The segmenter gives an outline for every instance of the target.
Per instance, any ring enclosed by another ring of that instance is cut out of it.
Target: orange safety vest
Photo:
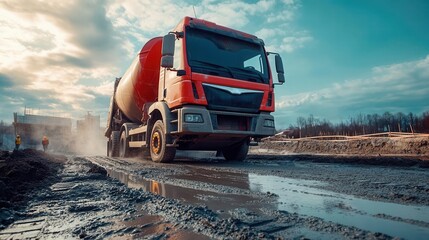
[[[48,145],[49,143],[49,141],[47,137],[43,137],[42,144],[43,145]]]

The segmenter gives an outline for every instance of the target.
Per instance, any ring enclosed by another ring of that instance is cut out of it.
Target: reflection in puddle
[[[220,213],[221,218],[227,216],[226,211],[239,208],[246,208],[255,212],[260,212],[261,205],[265,205],[265,203],[261,203],[257,198],[251,196],[235,194],[226,194],[209,191],[187,188],[170,184],[161,183],[153,180],[148,180],[140,176],[129,174],[123,172],[106,169],[109,176],[120,181],[130,188],[141,189],[144,191],[153,193],[168,198],[177,199],[187,203],[201,205],[205,205],[209,208]]]
[[[254,174],[249,174],[250,187],[252,191],[272,192],[279,196],[278,203],[278,209],[305,215],[319,217],[326,220],[346,225],[353,226],[374,232],[381,232],[389,235],[402,237],[409,239],[426,239],[429,235],[429,228],[413,225],[408,223],[379,218],[373,215],[384,214],[389,216],[425,222],[429,224],[429,207],[425,206],[413,206],[382,202],[368,200],[357,198],[352,196],[319,189],[315,187],[320,186],[321,182],[285,178],[273,176],[266,176]]]
[[[196,169],[192,168],[188,168],[188,172],[184,174],[171,176],[170,177],[177,179],[182,179],[186,180],[202,182],[216,185],[227,186],[242,189],[249,190],[249,183],[248,174],[231,172],[210,170],[201,168]]]
[[[166,197],[167,197],[167,191],[165,188],[165,184],[163,184],[153,180],[147,180],[143,178],[139,177],[135,175],[129,174],[119,171],[115,171],[110,169],[106,169],[109,177],[111,177],[117,179],[128,187],[131,188],[137,189],[141,189],[144,191],[149,192]],[[173,194],[174,195],[175,194],[169,191],[169,195]]]

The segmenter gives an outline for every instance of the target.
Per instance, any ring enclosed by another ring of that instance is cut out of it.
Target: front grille
[[[255,91],[249,90],[247,93],[245,90],[241,93],[232,92],[224,89],[219,88],[214,85],[208,84],[203,84],[203,88],[205,93],[208,104],[208,109],[214,110],[229,111],[241,112],[246,113],[258,113],[262,101],[263,95],[263,91]]]

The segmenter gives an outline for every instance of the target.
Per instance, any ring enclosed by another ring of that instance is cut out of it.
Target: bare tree
[[[381,115],[377,114],[359,114],[354,117],[350,117],[346,122],[342,121],[336,124],[332,124],[330,121],[325,119],[321,120],[315,117],[311,114],[306,118],[301,116],[296,119],[296,126],[292,124],[290,125],[289,130],[294,129],[300,133],[295,137],[304,137],[328,135],[355,135],[376,133],[385,132],[414,132],[429,133],[429,111],[419,116],[412,113],[407,114],[407,115],[401,112],[394,114],[386,112]]]

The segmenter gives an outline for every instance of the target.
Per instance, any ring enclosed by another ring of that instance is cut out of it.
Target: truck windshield
[[[268,83],[269,81],[266,57],[262,45],[245,41],[227,36],[193,28],[188,28],[186,34],[187,53],[188,63],[194,72],[226,77],[255,82],[264,83]]]

